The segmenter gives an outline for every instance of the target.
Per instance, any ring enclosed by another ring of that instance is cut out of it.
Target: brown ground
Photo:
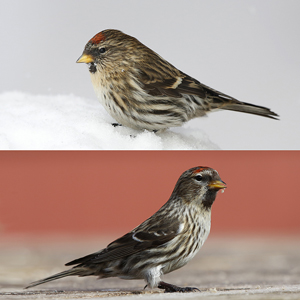
[[[182,286],[194,286],[200,289],[201,293],[177,294],[164,294],[159,290],[143,290],[144,282],[140,280],[129,281],[118,279],[112,279],[98,280],[93,277],[85,278],[71,277],[51,282],[28,290],[22,288],[31,282],[64,270],[64,263],[81,256],[94,252],[105,246],[111,240],[104,238],[99,243],[99,238],[76,240],[63,238],[32,240],[22,238],[2,240],[0,247],[0,299],[93,299],[109,297],[143,298],[194,299],[198,298],[207,299],[300,299],[300,236],[286,237],[249,238],[233,237],[217,237],[211,236],[199,253],[187,266],[164,277],[164,281]]]

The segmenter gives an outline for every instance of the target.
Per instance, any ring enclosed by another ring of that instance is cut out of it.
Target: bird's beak
[[[88,54],[82,54],[76,62],[77,63],[89,63],[94,62],[94,59],[92,55]]]
[[[218,189],[223,189],[227,187],[225,183],[226,182],[224,182],[220,180],[214,180],[216,181],[212,181],[208,184],[209,188],[215,189],[220,190]]]

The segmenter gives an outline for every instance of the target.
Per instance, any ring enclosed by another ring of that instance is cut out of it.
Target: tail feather
[[[279,119],[279,115],[275,113],[268,108],[240,101],[230,96],[220,92],[207,86],[202,84],[202,87],[206,90],[207,96],[211,101],[210,105],[211,109],[221,109],[247,113],[266,117],[274,119]]]
[[[65,277],[75,275],[83,275],[81,269],[73,268],[53,275],[48,277],[31,283],[27,286],[24,288],[26,289],[51,281]]]
[[[242,102],[232,103],[232,102],[227,105],[222,106],[222,109],[227,110],[229,110],[241,112],[252,114],[266,117],[274,119],[279,119],[279,115],[275,113],[268,108],[261,106],[256,105],[248,103]]]

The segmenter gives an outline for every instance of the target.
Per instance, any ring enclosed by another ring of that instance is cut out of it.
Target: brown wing
[[[173,222],[172,224],[169,222],[160,222],[159,226],[145,228],[144,230],[139,230],[138,227],[134,230],[126,234],[125,235],[109,244],[106,248],[97,252],[78,259],[72,261],[66,264],[66,266],[73,265],[83,265],[91,263],[100,263],[110,261],[128,256],[142,251],[148,249],[162,245],[167,242],[171,240],[176,236],[179,229],[179,222]]]
[[[152,68],[146,67],[142,67],[140,71],[140,80],[143,84],[145,89],[153,96],[169,96],[177,98],[182,97],[182,94],[195,95],[200,97],[204,99],[206,95],[201,83],[195,79],[174,68],[173,66],[165,62],[164,67],[154,64]],[[159,73],[156,71],[159,70]]]

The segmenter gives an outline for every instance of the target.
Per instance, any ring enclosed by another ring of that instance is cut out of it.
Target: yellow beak
[[[89,63],[94,62],[93,56],[88,54],[82,54],[76,62],[77,63]]]
[[[223,181],[219,180],[214,180],[216,181],[212,181],[207,185],[211,188],[216,189],[222,189],[227,187],[225,183]]]

